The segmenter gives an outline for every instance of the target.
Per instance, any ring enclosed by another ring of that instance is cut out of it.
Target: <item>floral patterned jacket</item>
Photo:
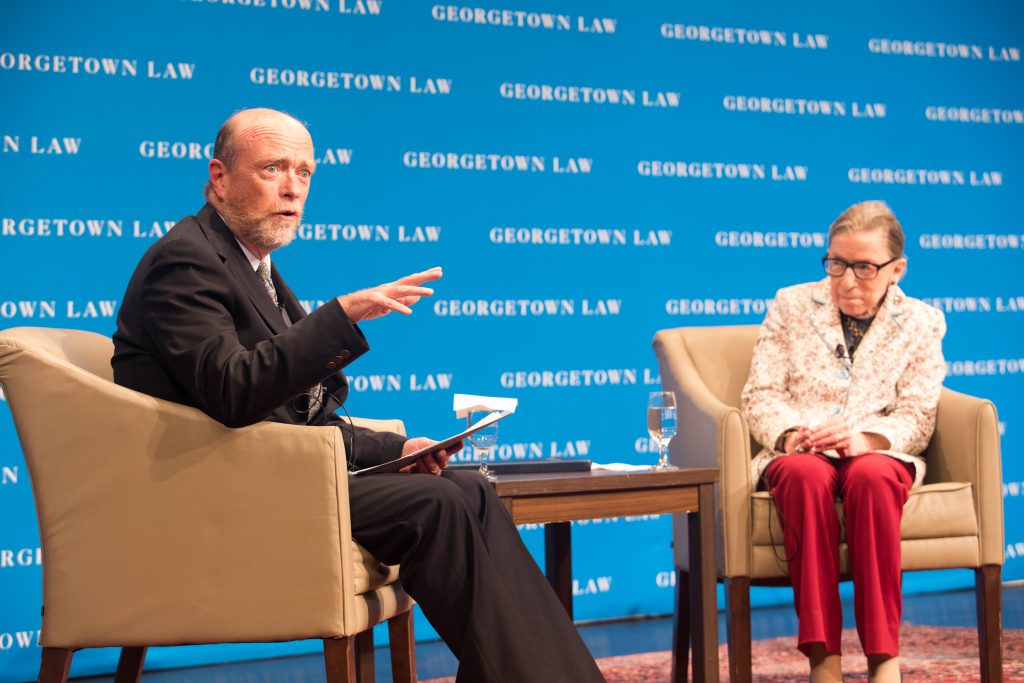
[[[915,487],[924,482],[925,462],[919,455],[926,447],[934,429],[937,406],[945,373],[941,343],[946,327],[942,312],[906,295],[897,285],[891,286],[872,324],[858,346],[853,362],[842,357],[845,344],[837,306],[831,301],[829,280],[823,280],[780,289],[760,329],[742,399],[743,410],[753,437],[765,447],[752,461],[752,481],[757,482],[772,458],[780,455],[771,449],[786,429],[802,425],[812,426],[836,415],[844,415],[853,431],[876,433],[887,438],[891,446],[886,455],[915,464]]]

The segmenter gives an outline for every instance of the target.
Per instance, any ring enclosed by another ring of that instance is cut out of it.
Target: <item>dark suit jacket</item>
[[[326,412],[315,417],[313,424],[341,424],[333,410],[339,405],[329,394],[344,402],[349,389],[342,368],[369,350],[366,340],[335,300],[307,315],[274,266],[271,274],[279,297],[294,324],[288,326],[229,229],[209,203],[197,215],[184,218],[146,251],[130,280],[119,311],[112,363],[116,383],[138,391],[198,408],[227,426],[238,427],[264,420],[306,425],[306,391],[318,382],[324,383]],[[404,437],[357,428],[355,434],[357,463],[363,467],[399,456]]]

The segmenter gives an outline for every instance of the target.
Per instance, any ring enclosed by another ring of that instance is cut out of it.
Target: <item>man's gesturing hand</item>
[[[356,323],[381,317],[393,311],[408,315],[412,313],[411,308],[421,297],[433,295],[433,289],[421,286],[427,282],[436,280],[442,277],[442,270],[439,266],[428,270],[406,276],[392,282],[338,297],[338,301],[351,321]]]

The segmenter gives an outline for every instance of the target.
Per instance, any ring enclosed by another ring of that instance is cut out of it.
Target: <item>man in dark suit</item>
[[[244,426],[264,419],[295,424],[343,424],[332,412],[346,399],[347,385],[342,368],[370,349],[357,324],[396,311],[407,315],[419,298],[434,293],[425,284],[442,277],[438,267],[373,288],[343,295],[307,315],[268,258],[271,252],[293,240],[315,168],[312,140],[300,121],[275,110],[253,109],[231,116],[218,133],[206,191],[208,203],[197,215],[183,219],[145,253],[131,279],[119,313],[112,364],[117,383],[165,399],[197,407],[227,426]],[[401,582],[460,661],[458,682],[602,681],[602,676],[491,488],[477,473],[446,471],[449,452],[441,451],[402,473],[350,478],[349,489],[353,536],[382,562],[401,565]],[[361,467],[386,461],[434,442],[429,439],[377,433],[345,425],[351,465]]]

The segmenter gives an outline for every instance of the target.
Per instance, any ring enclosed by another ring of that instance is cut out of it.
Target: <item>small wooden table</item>
[[[663,471],[646,471],[625,473],[601,471],[511,475],[500,475],[494,487],[516,524],[545,523],[545,574],[571,617],[572,611],[571,522],[577,520],[649,514],[688,513],[690,571],[688,587],[676,586],[676,606],[674,613],[672,681],[686,681],[688,645],[693,645],[693,681],[712,681],[718,679],[717,609],[716,598],[716,561],[713,507],[713,486],[719,477],[718,469],[709,468],[685,468]]]

